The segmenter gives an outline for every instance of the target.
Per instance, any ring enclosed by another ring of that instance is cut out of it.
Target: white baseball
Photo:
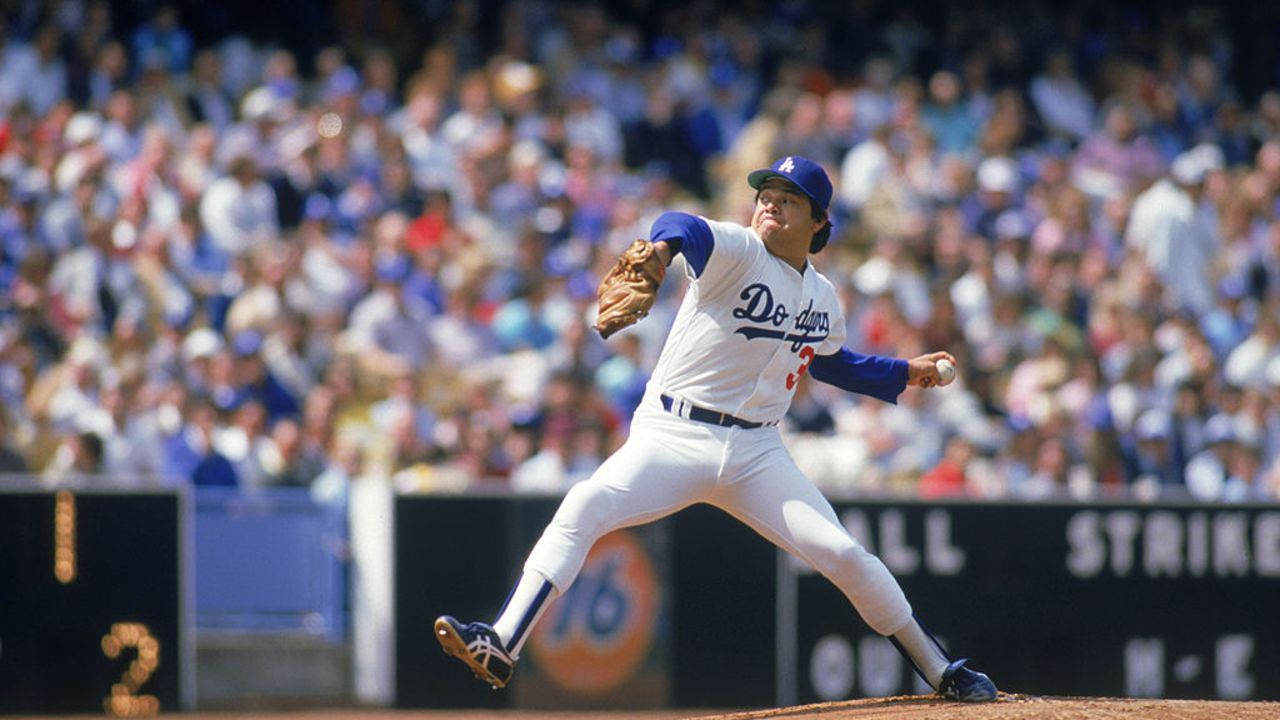
[[[321,138],[330,139],[335,137],[342,132],[343,126],[343,120],[339,114],[332,112],[327,112],[320,117],[317,122],[317,133]]]
[[[939,377],[939,386],[945,386],[949,384],[955,379],[956,373],[956,369],[953,363],[945,359],[941,359],[935,362]]]

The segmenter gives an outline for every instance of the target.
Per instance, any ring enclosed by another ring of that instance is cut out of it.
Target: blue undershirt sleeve
[[[665,241],[674,253],[683,254],[687,263],[696,277],[700,277],[712,252],[714,245],[713,235],[707,222],[698,216],[680,212],[665,212],[653,223],[650,233],[651,242]]]
[[[898,395],[906,388],[908,360],[855,353],[846,346],[833,355],[816,355],[809,368],[809,373],[815,380],[838,387],[847,391],[867,395],[896,405]]]

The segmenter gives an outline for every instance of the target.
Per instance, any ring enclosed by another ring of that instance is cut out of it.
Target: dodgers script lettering
[[[789,315],[784,305],[780,304],[775,305],[772,293],[769,287],[761,283],[755,283],[745,288],[740,294],[740,298],[746,301],[746,305],[733,310],[733,317],[740,319],[744,319],[754,322],[770,322],[776,327],[780,327]]]

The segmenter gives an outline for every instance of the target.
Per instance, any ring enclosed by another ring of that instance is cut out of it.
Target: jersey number
[[[786,386],[788,390],[794,389],[800,378],[807,370],[808,367],[815,356],[815,352],[812,346],[804,346],[799,353],[801,364],[794,373],[789,373],[786,382]]]

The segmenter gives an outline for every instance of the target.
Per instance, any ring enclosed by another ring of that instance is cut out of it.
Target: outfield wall
[[[721,511],[700,505],[653,525],[620,533],[594,552],[578,584],[544,619],[523,660],[511,692],[493,693],[440,653],[431,638],[430,622],[440,612],[488,620],[496,613],[525,555],[557,505],[555,499],[402,496],[396,499],[396,699],[399,707],[526,707],[763,706],[917,692],[925,689],[888,642],[871,633],[830,583],[784,556]],[[955,652],[970,657],[1008,690],[1034,694],[1280,700],[1280,506],[933,503],[860,501],[835,503],[844,524],[882,558],[901,582],[917,613]],[[611,663],[613,672],[591,672]]]
[[[430,624],[439,613],[491,620],[560,499],[502,495],[395,495],[383,484],[365,483],[353,494],[349,550],[342,516],[308,499],[305,490],[246,493],[114,490],[95,482],[50,489],[27,481],[0,490],[0,714],[167,710],[197,707],[198,689],[227,679],[197,676],[195,658],[202,642],[247,637],[286,650],[301,639],[351,651],[354,700],[407,708],[641,708],[767,706],[917,692],[924,689],[889,643],[869,632],[836,589],[718,510],[698,505],[663,521],[609,535],[592,552],[577,583],[543,616],[508,692],[492,692],[438,650]],[[843,523],[881,557],[900,580],[921,619],[958,653],[971,657],[1007,690],[1031,694],[1280,700],[1280,506],[1105,503],[932,503],[865,500],[834,503]],[[262,673],[311,684],[317,696],[338,697],[348,685],[307,674],[302,659],[262,668]],[[261,686],[240,693],[262,703]],[[218,697],[234,703],[235,686]]]

